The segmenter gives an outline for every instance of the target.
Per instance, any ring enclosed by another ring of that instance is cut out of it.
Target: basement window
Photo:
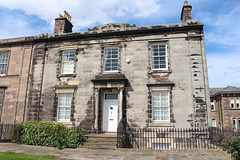
[[[169,143],[153,143],[152,145],[152,149],[171,149],[171,144]]]
[[[233,130],[236,131],[237,131],[237,124],[236,119],[233,119]]]
[[[212,127],[216,127],[216,120],[214,119],[212,119]]]

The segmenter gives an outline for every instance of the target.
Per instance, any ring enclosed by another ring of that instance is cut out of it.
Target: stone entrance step
[[[102,134],[89,134],[85,135],[87,138],[88,142],[85,142],[83,146],[83,148],[96,149],[116,149],[117,139],[117,134],[115,133],[104,133]]]

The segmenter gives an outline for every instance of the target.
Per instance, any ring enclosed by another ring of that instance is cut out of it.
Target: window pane
[[[238,125],[240,129],[240,117],[238,120]]]
[[[73,74],[74,72],[74,62],[62,62],[62,74]]]
[[[233,128],[235,132],[237,130],[237,126],[236,119],[233,119]]]
[[[58,121],[70,121],[71,110],[72,94],[73,93],[59,93],[58,96]]]
[[[105,94],[105,100],[117,100],[118,98],[118,94]]]
[[[213,119],[212,122],[212,126],[215,127],[216,127],[216,120]]]
[[[71,50],[69,51],[63,51],[62,58],[62,62],[61,73],[64,74],[73,74],[74,72],[74,67],[75,55],[75,51]]]
[[[166,50],[166,45],[164,44],[161,44],[157,45],[152,45],[151,48],[151,57],[152,55],[151,61],[152,65],[152,69],[165,69],[167,68],[166,63],[167,65],[166,60],[166,56],[167,58],[166,53],[167,53]],[[163,65],[158,65],[161,64]]]
[[[153,91],[152,94],[152,110],[153,122],[169,122],[170,118],[169,108],[169,104],[168,91]]]
[[[105,48],[104,51],[104,71],[117,71],[118,69],[118,48],[114,47],[107,47],[109,48]]]
[[[0,53],[0,75],[5,75],[6,73],[8,58],[8,53]]]
[[[234,100],[232,98],[230,103],[231,107],[231,108],[235,108],[234,104]]]
[[[171,149],[171,144],[169,143],[152,143],[152,149]]]

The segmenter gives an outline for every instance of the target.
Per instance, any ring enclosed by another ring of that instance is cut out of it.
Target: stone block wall
[[[172,32],[148,34],[141,34],[110,36],[90,38],[72,39],[71,38],[65,41],[54,41],[50,43],[43,43],[36,45],[34,54],[32,82],[31,85],[31,91],[29,97],[28,120],[36,120],[57,121],[56,115],[57,107],[56,86],[70,86],[74,82],[73,104],[71,114],[72,118],[70,123],[65,123],[66,125],[81,126],[88,131],[93,128],[95,100],[94,84],[90,81],[97,75],[102,74],[103,62],[103,47],[113,45],[119,47],[120,62],[119,65],[121,73],[129,80],[124,92],[125,98],[126,117],[130,126],[143,128],[151,125],[161,127],[162,125],[151,124],[151,96],[147,84],[160,84],[169,83],[173,84],[170,94],[171,119],[170,126],[175,128],[202,127],[208,126],[209,122],[209,103],[208,84],[203,33],[201,29],[199,30],[194,30],[178,32]],[[168,48],[168,61],[169,69],[164,72],[153,72],[150,68],[150,43],[166,43]],[[65,46],[77,46],[77,51],[75,63],[75,73],[71,76],[63,76],[59,75],[61,60],[61,47]],[[130,63],[126,61],[129,59]]]
[[[32,56],[33,46],[31,45],[21,45],[23,46],[15,45],[1,45],[1,42],[0,44],[0,52],[7,52],[8,54],[8,59],[7,74],[3,76],[0,77],[0,88],[4,93],[4,97],[2,107],[2,111],[0,116],[1,120],[0,123],[8,124],[12,124],[14,123],[23,121],[27,111],[26,107],[28,102],[28,97],[30,80],[32,60]]]

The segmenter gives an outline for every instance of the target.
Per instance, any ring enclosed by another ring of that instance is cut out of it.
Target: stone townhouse
[[[240,87],[228,86],[224,88],[210,88],[211,109],[212,125],[217,128],[223,131],[236,131],[240,129],[240,106],[239,102],[240,98]]]
[[[116,132],[118,125],[122,120],[126,120],[130,127],[142,128],[163,127],[173,128],[206,127],[211,124],[211,118],[206,57],[204,42],[203,24],[197,20],[192,20],[191,15],[192,6],[185,1],[182,10],[181,17],[182,23],[176,24],[137,27],[133,25],[118,23],[111,23],[95,27],[85,32],[72,33],[71,16],[66,12],[55,19],[55,23],[54,34],[44,34],[23,39],[13,39],[11,43],[17,46],[29,45],[33,43],[33,51],[32,74],[29,74],[30,79],[29,93],[27,103],[23,107],[28,114],[24,114],[26,121],[47,121],[60,122],[68,126],[76,126],[80,127],[84,130],[100,132]],[[6,42],[6,47],[10,44]],[[4,108],[5,104],[1,106]]]

